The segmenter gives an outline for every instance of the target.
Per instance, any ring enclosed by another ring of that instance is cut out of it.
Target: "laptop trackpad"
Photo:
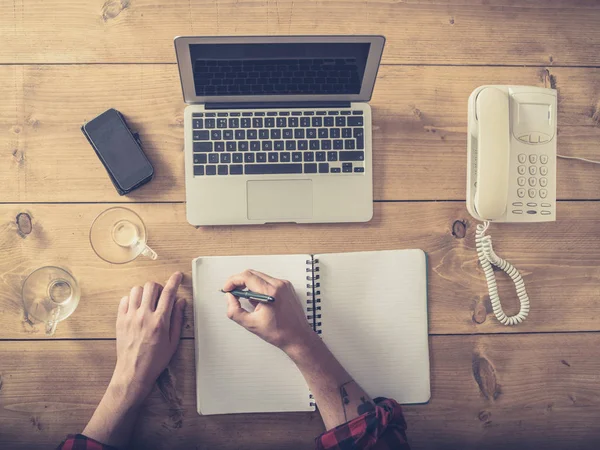
[[[272,181],[248,181],[247,186],[247,211],[249,220],[282,221],[290,221],[300,219],[308,219],[312,218],[313,208],[313,203],[312,180],[274,180]]]

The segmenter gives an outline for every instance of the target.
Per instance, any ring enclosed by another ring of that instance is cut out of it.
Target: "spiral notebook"
[[[420,250],[388,251],[330,254],[218,257],[199,257],[192,263],[195,327],[197,400],[197,411],[202,415],[236,413],[299,411],[314,411],[315,403],[301,373],[285,354],[227,318],[224,296],[219,292],[228,276],[251,268],[291,282],[306,311],[307,319],[343,366],[371,397],[391,397],[402,403],[426,403],[430,397],[430,376],[428,343],[426,254]],[[244,308],[249,310],[253,307],[242,299]]]

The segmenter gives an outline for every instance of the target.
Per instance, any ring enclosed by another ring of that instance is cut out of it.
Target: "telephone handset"
[[[490,236],[484,235],[491,222],[539,222],[556,220],[556,159],[557,99],[556,90],[524,86],[481,86],[473,91],[469,98],[468,109],[468,132],[467,209],[473,217],[485,223],[476,227],[476,242],[479,259],[485,274],[494,313],[500,322],[506,325],[513,325],[521,322],[527,317],[529,310],[529,301],[522,278],[517,269],[494,253]],[[505,314],[501,306],[493,266],[497,266],[511,277],[516,287],[521,306],[520,313],[510,317]]]

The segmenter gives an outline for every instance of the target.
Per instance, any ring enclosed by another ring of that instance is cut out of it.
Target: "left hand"
[[[179,343],[182,328],[184,308],[186,304],[184,299],[176,300],[176,294],[183,277],[183,273],[177,272],[172,275],[164,288],[159,284],[149,281],[143,288],[139,286],[132,288],[130,294],[122,298],[118,310],[116,335],[117,353],[117,361],[111,384],[116,384],[122,387],[127,386],[126,391],[133,393],[137,400],[143,400],[150,392],[159,375],[167,366],[175,352]]]

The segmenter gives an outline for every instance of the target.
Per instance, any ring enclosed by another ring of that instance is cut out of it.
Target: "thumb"
[[[184,312],[186,307],[186,303],[185,299],[181,298],[176,301],[176,302],[173,308],[171,317],[170,336],[170,340],[173,347],[173,352],[177,348],[181,335],[184,317]]]
[[[228,305],[227,306],[227,317],[242,326],[247,327],[248,318],[249,314],[241,305],[239,301],[236,297],[229,293],[227,293],[226,296]]]

